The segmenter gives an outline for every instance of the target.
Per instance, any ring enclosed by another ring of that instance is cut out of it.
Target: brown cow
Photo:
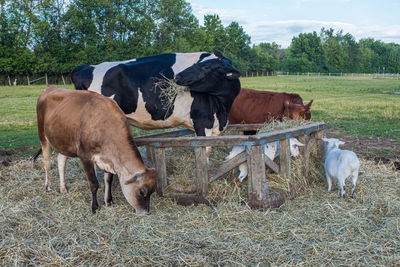
[[[298,119],[303,118],[307,120],[311,118],[310,108],[313,101],[312,99],[307,105],[304,105],[301,97],[297,94],[293,94],[276,92],[264,91],[242,88],[239,94],[234,101],[229,114],[229,124],[247,124],[264,123],[273,120],[280,120],[284,117],[292,119]]]
[[[123,194],[127,200],[136,210],[136,214],[148,215],[150,205],[150,195],[154,192],[156,177],[156,171],[145,166],[132,137],[131,132],[124,114],[113,100],[93,92],[87,91],[74,91],[61,88],[47,87],[38,98],[37,109],[38,133],[43,153],[46,176],[46,190],[50,190],[49,174],[50,170],[50,145],[59,153],[58,160],[60,179],[60,192],[66,193],[64,174],[65,163],[68,157],[79,157],[86,175],[92,195],[91,209],[94,214],[98,208],[97,191],[99,186],[95,171],[95,164],[102,170],[106,172],[105,179],[105,205],[112,205],[111,186],[113,174],[118,174]]]

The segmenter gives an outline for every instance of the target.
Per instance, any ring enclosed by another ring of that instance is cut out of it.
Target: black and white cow
[[[144,129],[158,129],[182,126],[194,130],[198,136],[219,135],[228,123],[228,115],[232,104],[240,89],[239,72],[233,68],[231,59],[225,58],[220,52],[210,53],[201,52],[197,53],[172,53],[146,57],[119,62],[105,62],[98,65],[84,65],[76,67],[72,72],[72,80],[76,89],[93,91],[114,99],[127,116],[133,120],[136,127]],[[189,90],[181,91],[176,96],[172,106],[168,107],[163,104],[160,94],[162,89],[155,87],[155,82],[165,78],[175,80],[178,85],[188,86]]]

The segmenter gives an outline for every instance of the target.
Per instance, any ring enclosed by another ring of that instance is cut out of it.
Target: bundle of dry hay
[[[257,134],[265,133],[273,131],[282,130],[290,128],[292,128],[305,125],[310,123],[310,121],[304,120],[296,120],[284,119],[281,121],[277,120],[273,120],[269,122],[264,123],[262,127],[257,131]]]
[[[176,97],[179,92],[182,92],[187,89],[187,87],[178,85],[171,79],[169,79],[163,75],[161,74],[162,78],[154,78],[154,85],[152,89],[153,90],[157,93],[159,91],[159,95],[163,108],[167,110],[168,111],[172,108],[174,101]]]
[[[189,265],[193,266],[216,265],[363,265],[396,266],[400,260],[400,173],[395,171],[392,165],[377,164],[372,161],[361,160],[361,172],[354,199],[340,199],[338,191],[328,193],[325,182],[315,183],[302,195],[292,201],[288,201],[278,209],[265,211],[253,210],[234,199],[228,199],[213,207],[204,205],[183,207],[166,198],[160,198],[154,193],[151,198],[151,216],[138,217],[122,195],[118,180],[113,185],[114,206],[106,207],[99,201],[101,206],[98,214],[92,215],[90,211],[91,196],[84,173],[77,158],[67,162],[66,177],[69,193],[65,195],[59,193],[55,154],[52,158],[52,168],[51,177],[54,191],[46,193],[44,187],[44,171],[40,160],[33,168],[30,160],[21,160],[0,168],[0,265],[62,265],[66,266],[87,265]],[[98,196],[101,201],[104,187],[102,181]]]

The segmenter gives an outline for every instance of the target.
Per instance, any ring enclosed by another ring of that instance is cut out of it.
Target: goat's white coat
[[[360,163],[359,159],[353,151],[339,149],[339,146],[345,143],[335,138],[322,138],[323,141],[327,143],[327,147],[324,168],[325,166],[325,172],[328,185],[328,192],[331,190],[332,178],[336,179],[338,182],[338,186],[340,190],[340,196],[343,197],[345,196],[345,179],[352,177],[352,186],[351,197],[353,198],[359,171]]]
[[[278,156],[279,156],[279,141],[274,141],[276,142],[269,143],[263,146],[264,154],[266,156],[270,159],[273,160]],[[290,138],[290,152],[292,156],[296,157],[300,154],[298,146],[305,146],[295,138]],[[242,152],[246,150],[244,146],[234,146],[231,151],[229,155],[225,158],[225,162],[226,161],[231,159]],[[238,168],[240,172],[239,176],[238,177],[239,181],[241,182],[246,178],[248,173],[247,168],[247,164],[245,163],[241,163]]]

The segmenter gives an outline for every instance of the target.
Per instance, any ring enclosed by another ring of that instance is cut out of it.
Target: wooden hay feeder
[[[279,207],[286,199],[295,197],[298,193],[293,184],[289,192],[278,190],[270,191],[266,178],[266,166],[270,169],[291,181],[291,161],[289,145],[289,139],[296,136],[305,145],[302,150],[304,158],[303,170],[305,178],[309,176],[309,164],[311,148],[317,144],[317,158],[322,161],[324,157],[324,147],[321,139],[326,133],[326,123],[312,122],[302,126],[260,134],[247,136],[243,135],[237,135],[202,137],[194,136],[193,130],[185,129],[147,135],[135,138],[137,146],[146,146],[147,154],[157,171],[157,177],[156,192],[162,197],[167,184],[167,178],[165,149],[171,147],[194,147],[196,174],[196,195],[204,198],[207,194],[209,184],[244,162],[248,164],[248,202],[251,207],[262,208]],[[246,150],[228,161],[224,162],[214,170],[208,170],[206,147],[227,146],[239,146],[245,146]],[[263,144],[280,140],[280,147],[279,166],[263,154]],[[225,132],[254,131],[262,127],[262,124],[239,124],[228,126]],[[193,135],[188,137],[185,135]]]

